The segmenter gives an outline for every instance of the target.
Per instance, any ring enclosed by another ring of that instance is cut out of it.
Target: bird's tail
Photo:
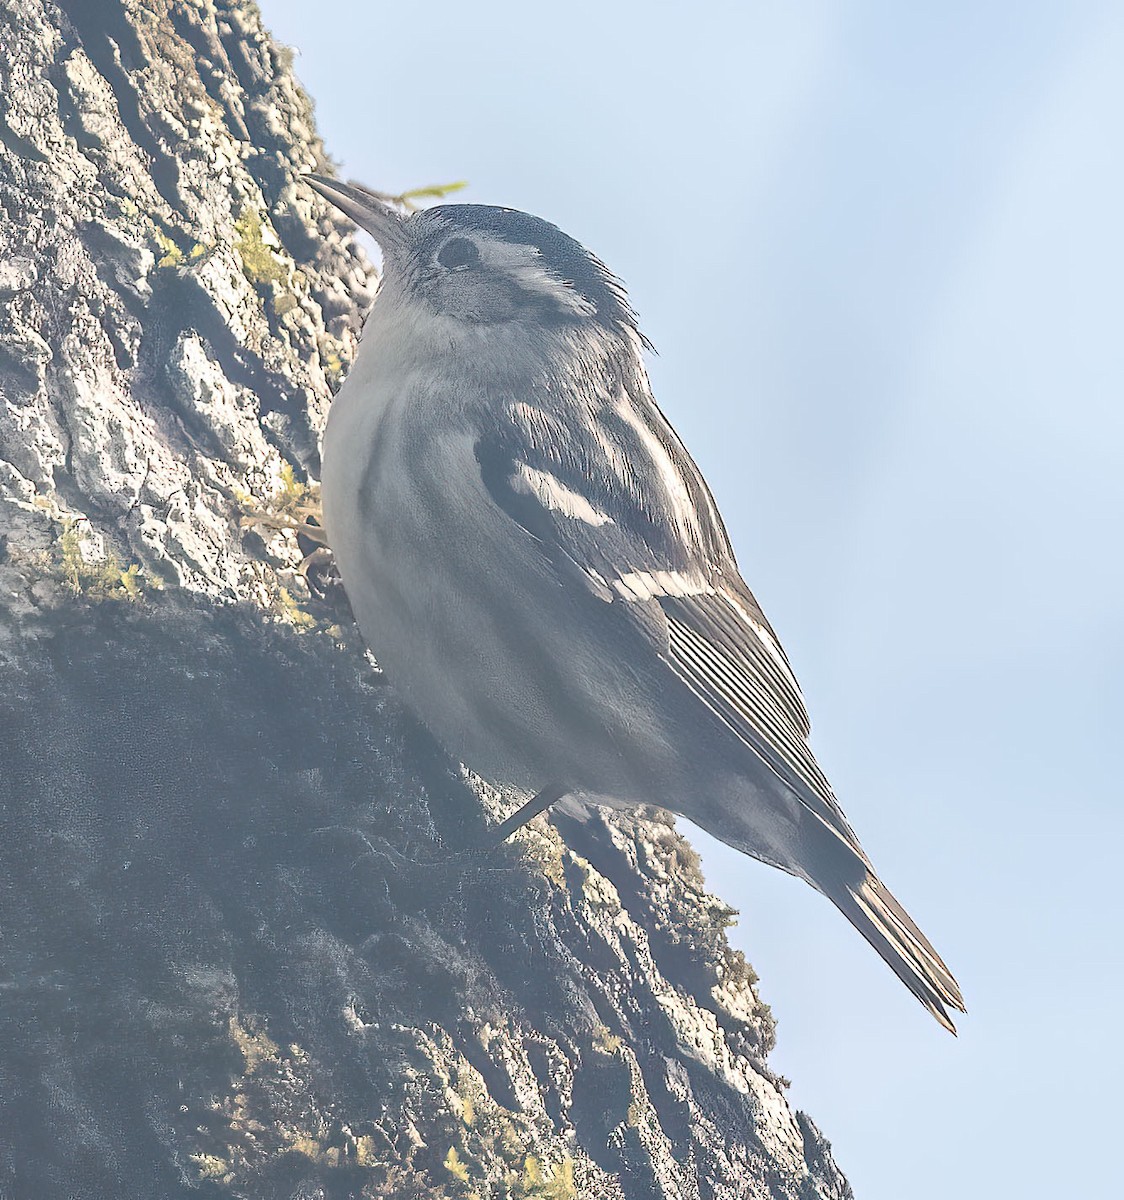
[[[839,882],[833,886],[820,888],[864,937],[905,985],[938,1022],[955,1035],[956,1029],[948,1013],[949,1008],[966,1012],[959,986],[940,956],[889,890],[872,872],[866,870],[857,882]]]

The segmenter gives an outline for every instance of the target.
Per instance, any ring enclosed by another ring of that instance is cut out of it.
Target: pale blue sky
[[[792,1098],[819,1122],[861,1200],[1110,1195],[1120,1123],[1122,961],[1120,727],[1124,720],[1124,236],[1124,8],[1114,3],[591,3],[556,4],[262,0],[267,24],[300,51],[296,69],[317,101],[321,132],[346,174],[385,190],[467,177],[469,201],[517,206],[556,222],[600,254],[624,279],[661,356],[652,363],[657,396],[715,488],[747,577],[782,636],[809,698],[815,747],[870,855],[959,975],[970,1009],[957,1042],[940,1031],[828,904],[807,888],[698,836],[713,888],[744,912],[733,938],[747,950],[780,1023],[774,1066],[794,1079]]]

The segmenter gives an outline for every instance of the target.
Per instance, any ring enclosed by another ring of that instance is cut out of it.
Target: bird
[[[789,659],[741,573],[712,492],[653,397],[645,362],[648,343],[622,284],[598,258],[550,222],[508,207],[447,203],[406,214],[361,184],[309,173],[306,183],[377,240],[383,268],[350,371],[331,403],[322,446],[321,493],[325,533],[362,636],[404,700],[449,754],[502,793],[525,801],[494,830],[497,843],[554,803],[633,810],[651,804],[682,816],[736,850],[803,879],[837,906],[937,1022],[956,1034],[949,1010],[965,1011],[959,986],[933,946],[878,877],[809,747],[809,717]]]

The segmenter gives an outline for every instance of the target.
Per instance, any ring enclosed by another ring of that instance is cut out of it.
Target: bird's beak
[[[315,174],[306,174],[300,177],[308,184],[374,237],[385,253],[403,242],[405,218],[371,191],[356,183],[346,182]]]

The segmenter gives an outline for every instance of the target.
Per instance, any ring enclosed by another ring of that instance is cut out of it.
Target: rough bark
[[[751,969],[724,939],[730,911],[706,892],[692,851],[658,813],[577,825],[543,820],[495,853],[465,850],[499,801],[447,760],[405,712],[358,642],[338,586],[301,574],[298,537],[269,523],[299,511],[318,472],[318,442],[333,387],[348,367],[373,273],[345,227],[295,176],[330,168],[288,61],[246,2],[3,0],[0,28],[0,852],[0,1196],[481,1197],[846,1197],[851,1193],[810,1120],[793,1112],[765,1062],[774,1031]]]

